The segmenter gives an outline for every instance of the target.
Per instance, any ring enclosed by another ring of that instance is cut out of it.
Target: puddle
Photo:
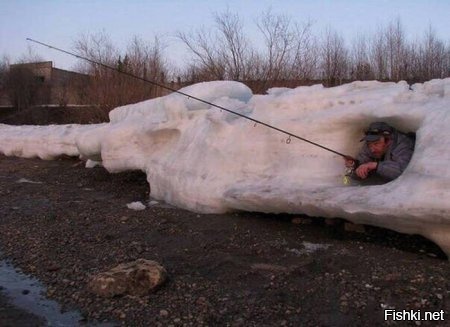
[[[21,309],[43,318],[47,321],[47,326],[58,326],[62,327],[69,326],[92,326],[111,327],[116,325],[109,323],[95,323],[83,322],[83,317],[79,312],[73,311],[61,312],[61,306],[55,301],[47,299],[43,294],[45,294],[45,288],[37,279],[28,276],[18,271],[10,264],[4,260],[0,260],[0,285],[1,291],[11,299],[10,303]]]

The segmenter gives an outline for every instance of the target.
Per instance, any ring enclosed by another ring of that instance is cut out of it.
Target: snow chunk
[[[109,113],[109,117],[112,124],[126,120],[145,119],[154,123],[160,123],[177,120],[190,119],[194,114],[189,115],[189,111],[206,110],[211,107],[209,104],[195,100],[193,97],[216,104],[219,99],[223,99],[236,100],[243,103],[248,102],[252,96],[251,90],[243,84],[238,82],[222,81],[214,81],[195,84],[180,89],[179,92],[190,95],[191,97],[176,93],[171,94],[166,96],[116,108]]]
[[[294,248],[292,249],[287,249],[287,251],[291,252],[298,255],[309,254],[311,254],[320,250],[324,250],[328,249],[331,245],[329,244],[325,244],[313,243],[304,241],[302,244],[304,248],[300,250]]]
[[[18,183],[23,183],[38,184],[42,184],[42,182],[37,182],[29,180],[25,178],[21,178],[15,182]]]
[[[138,211],[146,209],[146,207],[142,202],[138,201],[134,202],[132,202],[127,204],[127,207],[130,209]]]
[[[89,159],[86,162],[85,167],[91,169],[91,168],[95,168],[97,166],[101,167],[102,165],[103,164],[99,161],[97,161]]]

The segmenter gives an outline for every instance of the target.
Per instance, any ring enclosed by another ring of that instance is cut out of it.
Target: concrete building
[[[32,105],[57,105],[62,106],[78,104],[85,104],[86,93],[90,80],[90,76],[70,71],[59,69],[54,67],[51,61],[46,62],[25,63],[10,65],[9,71],[10,79],[9,85],[0,90],[0,105],[20,106],[20,102],[24,103],[24,99],[19,99],[28,97]]]

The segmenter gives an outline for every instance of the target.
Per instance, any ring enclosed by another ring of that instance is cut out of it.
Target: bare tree
[[[268,81],[272,81],[287,78],[289,74],[287,70],[292,60],[292,52],[295,46],[296,36],[290,18],[284,15],[275,15],[269,10],[262,14],[257,23],[257,25],[264,38],[265,46],[265,59],[266,57],[262,79]]]
[[[353,43],[352,49],[351,62],[352,67],[351,70],[351,75],[352,79],[359,80],[367,80],[374,79],[374,76],[372,68],[370,64],[368,44],[367,37],[361,34],[359,34]]]
[[[402,79],[406,78],[407,65],[406,56],[406,51],[405,37],[402,25],[399,18],[395,21],[390,23],[387,28],[385,32],[386,45],[388,70],[389,72],[389,78],[394,81],[398,81]]]
[[[293,21],[289,16],[283,15],[274,15],[270,9],[261,14],[257,22],[258,29],[262,32],[265,47],[259,57],[258,74],[256,74],[261,82],[261,88],[266,89],[271,86],[294,86],[306,81],[313,79],[317,71],[318,55],[318,47],[316,38],[312,34],[311,28],[313,24],[309,21],[301,24]]]
[[[165,74],[167,70],[166,63],[163,57],[164,48],[165,48],[161,41],[160,37],[155,37],[152,43],[147,43],[136,35],[131,41],[126,50],[126,55],[129,59],[129,68],[133,74],[149,80],[161,82],[165,82]]]
[[[249,48],[249,44],[243,32],[243,23],[238,14],[234,14],[227,10],[225,13],[215,13],[215,19],[216,25],[219,32],[218,39],[220,44],[222,44],[218,51],[219,57],[222,58],[225,64],[226,78],[233,80],[244,80],[247,78],[248,72],[246,68],[249,64],[248,59],[251,52]]]
[[[207,32],[205,30],[189,35],[180,33],[179,37],[188,47],[196,57],[196,61],[190,65],[189,74],[194,80],[217,79],[248,79],[259,80],[266,88],[278,81],[294,79],[299,81],[321,76],[326,85],[336,85],[348,78],[363,80],[372,79],[397,81],[403,79],[411,80],[418,65],[421,71],[427,71],[426,78],[439,77],[449,73],[446,64],[448,50],[442,42],[438,40],[432,32],[428,32],[426,45],[420,47],[407,41],[400,20],[394,20],[371,37],[358,36],[353,43],[351,57],[342,37],[336,32],[328,29],[320,41],[311,33],[311,23],[300,25],[293,23],[291,19],[284,15],[275,15],[269,10],[261,14],[256,23],[264,41],[263,51],[256,52],[243,35],[243,30],[237,15],[233,15],[228,12],[222,15],[216,15],[216,30]]]
[[[329,29],[327,29],[321,44],[320,53],[321,67],[325,83],[330,86],[341,84],[348,74],[348,51],[345,46],[343,38],[336,32]]]
[[[430,25],[427,31],[426,31],[422,46],[419,52],[420,53],[422,78],[426,80],[437,78],[444,78],[448,72],[449,66],[446,66],[446,58],[448,54],[445,46],[443,42],[437,39],[436,35],[432,27]]]
[[[447,54],[445,56],[444,67],[446,67],[444,74],[444,77],[450,77],[450,41],[447,42],[445,53]]]
[[[254,64],[255,54],[244,34],[244,26],[241,18],[236,14],[227,11],[223,13],[216,13],[214,17],[215,23],[214,29],[210,30],[203,28],[191,33],[178,32],[177,37],[184,43],[194,56],[194,62],[189,65],[185,74],[195,81],[199,80],[222,80],[226,79],[233,80],[246,80],[254,73],[253,68]]]
[[[0,90],[3,90],[5,87],[9,69],[10,61],[9,57],[5,54],[1,57],[0,62]]]
[[[386,48],[385,35],[383,30],[379,29],[377,33],[373,36],[369,48],[369,53],[370,63],[373,68],[374,75],[377,80],[384,80],[388,79],[388,62],[386,52]]]
[[[164,47],[159,37],[155,37],[153,43],[146,43],[140,38],[135,36],[131,41],[126,50],[126,54],[122,63],[122,70],[130,73],[134,75],[159,84],[166,84],[167,66],[163,56]],[[143,81],[137,81],[126,76],[122,76],[122,87],[127,93],[127,101],[140,101],[150,97],[155,97],[160,96],[166,92],[166,90]]]
[[[221,80],[225,79],[226,71],[226,65],[223,57],[218,49],[220,47],[213,33],[209,29],[203,28],[191,33],[178,32],[177,36],[188,48],[194,54],[194,62],[189,65],[188,69],[191,73],[189,74],[193,77],[199,78],[199,80],[194,79],[193,82],[201,80],[215,80],[213,79]]]
[[[421,81],[422,77],[421,78],[422,72],[421,74],[422,67],[420,55],[421,49],[420,50],[421,45],[419,40],[410,42],[407,46],[406,53],[408,57],[407,59],[408,67],[406,74],[407,74],[407,80],[410,82],[417,82]]]
[[[104,32],[93,34],[82,34],[77,41],[75,41],[74,47],[77,52],[82,55],[90,59],[103,63],[107,65],[114,65],[119,55],[118,51],[115,47],[110,37]],[[92,68],[96,69],[99,73],[103,71],[102,68],[92,63],[82,62],[84,65],[85,72],[90,72]],[[80,68],[84,67],[80,64]]]
[[[86,86],[90,104],[97,105],[98,111],[94,113],[96,119],[106,120],[108,112],[120,101],[116,100],[118,96],[116,82],[118,78],[118,74],[100,65],[88,62],[82,62],[77,69],[91,76],[90,82]],[[101,33],[86,35],[88,34],[81,35],[74,45],[75,50],[78,54],[94,61],[102,63],[109,66],[116,66],[119,55],[110,38],[105,32]]]
[[[304,81],[313,79],[317,73],[318,53],[318,46],[316,37],[313,35],[311,30],[312,26],[312,22],[309,21],[301,25],[296,25],[295,32],[295,40],[292,59],[292,65],[290,69],[291,74],[291,78]]]
[[[19,64],[26,63],[41,62],[45,60],[42,57],[42,56],[35,52],[34,48],[30,45],[27,46],[27,51],[19,57],[19,59],[14,63]]]

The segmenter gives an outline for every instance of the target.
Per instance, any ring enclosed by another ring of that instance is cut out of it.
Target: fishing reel
[[[355,159],[351,158],[348,158],[353,161],[353,162],[352,166],[346,167],[345,168],[343,179],[343,184],[346,185],[352,185],[353,183],[353,177],[355,174],[355,170],[357,166],[357,163]]]
[[[346,167],[345,172],[344,170],[343,183],[345,185],[351,185],[352,183],[352,176],[354,175],[355,167]]]

